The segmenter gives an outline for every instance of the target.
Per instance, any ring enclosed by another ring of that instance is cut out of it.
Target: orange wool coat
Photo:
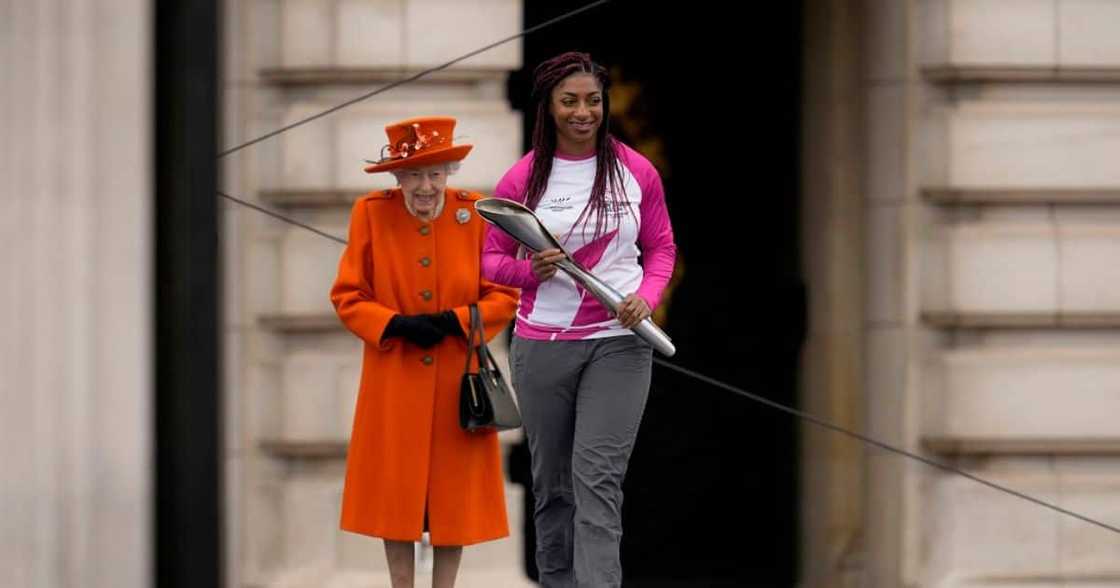
[[[343,530],[394,540],[419,541],[427,511],[431,542],[436,545],[467,545],[508,536],[499,442],[496,434],[465,433],[458,424],[459,385],[466,359],[466,338],[450,336],[431,349],[423,349],[400,338],[380,339],[393,314],[418,314],[454,310],[465,333],[469,332],[469,303],[478,303],[488,339],[500,332],[514,316],[518,291],[481,279],[480,259],[486,226],[472,206],[482,196],[448,188],[442,213],[428,224],[408,213],[399,190],[370,193],[357,201],[352,209],[348,242],[330,296],[343,325],[364,341],[363,367],[348,455],[340,524]]]

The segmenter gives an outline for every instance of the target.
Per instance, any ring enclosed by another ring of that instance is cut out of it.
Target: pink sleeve
[[[517,260],[516,256],[519,246],[518,242],[499,229],[488,225],[482,256],[482,273],[485,278],[496,283],[519,288],[532,288],[540,284],[532,272],[530,259]],[[500,181],[495,189],[494,196],[524,203],[525,197],[525,187],[527,183],[532,159],[531,154],[526,156],[511,168]]]
[[[651,309],[656,309],[660,302],[661,296],[672,275],[676,257],[676,246],[667,207],[661,177],[649,161],[625,147],[628,152],[628,165],[638,182],[642,192],[640,207],[641,215],[641,224],[638,237],[638,245],[642,252],[643,280],[637,292],[649,305]]]

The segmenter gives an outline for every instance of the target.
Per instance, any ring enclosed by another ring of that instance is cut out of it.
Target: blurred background
[[[456,115],[462,140],[476,146],[451,184],[485,193],[530,146],[532,68],[560,51],[585,50],[612,71],[612,130],[661,170],[680,251],[672,288],[657,317],[680,350],[672,362],[1114,526],[1120,525],[1120,58],[1120,2],[1113,0],[826,0],[658,5],[630,0],[606,2],[440,71],[237,150],[232,148],[586,5],[570,0],[144,0],[0,2],[0,402],[0,587],[389,587],[381,542],[337,530],[342,476],[360,364],[360,343],[340,327],[328,300],[341,245],[215,195],[222,192],[343,237],[353,199],[392,181],[360,171],[385,143],[384,124],[415,115]],[[821,428],[662,367],[655,367],[652,391],[625,487],[623,556],[627,587],[972,587],[1101,588],[1120,585],[1120,535]],[[465,550],[460,587],[535,586],[528,455],[519,431],[502,434],[512,537]],[[420,548],[418,585],[427,585],[431,549]]]

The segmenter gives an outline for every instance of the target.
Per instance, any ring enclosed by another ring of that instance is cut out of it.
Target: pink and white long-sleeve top
[[[648,303],[651,309],[656,308],[673,271],[676,249],[661,180],[654,167],[643,155],[616,141],[621,165],[624,196],[621,200],[630,204],[620,210],[608,209],[604,232],[596,239],[594,215],[575,224],[589,203],[596,170],[596,159],[593,155],[583,159],[555,158],[546,190],[535,211],[545,226],[582,265],[623,294],[636,293]],[[541,282],[533,275],[530,262],[515,240],[494,227],[490,227],[483,252],[482,272],[488,280],[522,289],[515,329],[517,335],[528,339],[549,340],[589,339],[630,334],[595,298],[564,272],[558,272],[549,280]],[[533,156],[531,151],[508,171],[495,189],[495,196],[525,203]]]

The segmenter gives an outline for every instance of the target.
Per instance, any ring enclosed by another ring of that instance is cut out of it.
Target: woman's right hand
[[[559,249],[549,249],[533,254],[531,258],[531,265],[533,274],[539,281],[543,282],[553,277],[556,273],[558,268],[555,264],[562,260],[567,256]]]

